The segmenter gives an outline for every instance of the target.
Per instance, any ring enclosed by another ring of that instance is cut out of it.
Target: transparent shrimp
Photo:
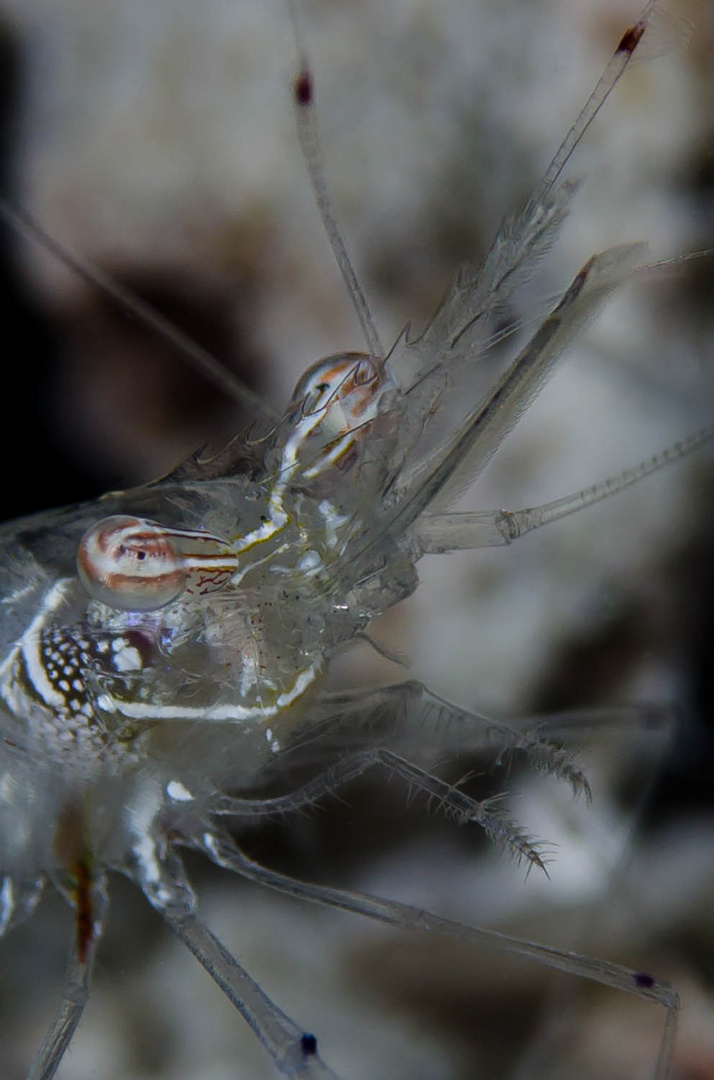
[[[287,814],[324,803],[367,770],[379,769],[535,870],[545,870],[546,853],[495,799],[477,799],[409,758],[406,748],[417,728],[424,746],[446,751],[491,740],[588,799],[590,781],[561,744],[531,727],[514,730],[445,700],[414,679],[369,690],[333,691],[325,682],[331,663],[350,644],[364,639],[371,621],[414,593],[419,560],[426,554],[505,544],[604,498],[700,448],[713,434],[707,426],[640,465],[582,491],[526,510],[455,512],[452,508],[519,421],[572,341],[621,285],[649,271],[641,244],[624,244],[591,257],[482,394],[465,397],[463,388],[503,335],[503,313],[553,243],[563,224],[575,189],[560,177],[568,158],[644,37],[655,5],[651,3],[622,38],[605,73],[524,210],[500,229],[479,273],[467,266],[423,333],[403,333],[385,356],[360,294],[352,286],[371,352],[340,352],[311,366],[301,377],[280,420],[265,433],[235,440],[223,456],[191,459],[156,483],[13,523],[3,529],[3,657],[0,673],[3,725],[3,928],[29,916],[46,881],[53,883],[76,911],[72,951],[60,1007],[28,1075],[45,1080],[54,1074],[81,1018],[105,918],[108,873],[128,876],[244,1016],[279,1072],[288,1077],[335,1077],[319,1052],[321,1037],[289,1018],[201,920],[179,851],[192,848],[220,867],[283,894],[469,945],[490,945],[653,1002],[665,1010],[654,1075],[665,1077],[673,1047],[678,997],[669,985],[652,974],[488,930],[412,905],[357,891],[316,885],[263,866],[244,852],[230,830],[240,820]],[[260,796],[263,780],[301,758],[306,746],[314,763],[310,776],[286,794]],[[304,64],[294,85],[299,121],[315,171],[311,74]],[[317,170],[318,197],[332,235],[331,213]],[[352,282],[347,254],[338,246],[340,266]]]

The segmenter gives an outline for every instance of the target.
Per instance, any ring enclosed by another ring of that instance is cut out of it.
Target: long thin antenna
[[[279,419],[278,415],[253,391],[209,353],[155,309],[94,264],[55,239],[30,213],[0,198],[0,216],[23,238],[39,245],[85,281],[105,295],[127,314],[136,319],[159,338],[165,341],[228,396],[253,409],[273,424]]]
[[[370,352],[374,357],[382,359],[385,354],[367,301],[358,279],[341,234],[325,175],[315,107],[313,77],[304,43],[297,0],[288,0],[288,6],[294,30],[299,64],[299,71],[293,83],[293,94],[296,111],[298,135],[302,152],[319,211],[328,239],[359,320]]]
[[[628,66],[636,49],[645,33],[650,20],[658,4],[658,0],[649,0],[637,22],[624,32],[612,57],[595,87],[557,151],[535,191],[532,198],[533,203],[542,203],[556,182],[569,159],[578,144]]]

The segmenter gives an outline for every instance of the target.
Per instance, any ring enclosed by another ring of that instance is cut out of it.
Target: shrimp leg
[[[297,791],[286,796],[262,800],[249,800],[221,797],[214,809],[215,813],[231,815],[271,815],[290,812],[314,804],[326,795],[334,793],[341,786],[359,777],[375,766],[380,766],[407,782],[413,789],[425,795],[446,813],[454,816],[460,824],[479,824],[493,843],[519,860],[525,859],[531,865],[545,871],[547,861],[541,844],[536,841],[500,809],[497,799],[475,800],[461,791],[457,786],[443,781],[384,747],[376,747],[349,755],[327,769]],[[583,776],[582,783],[588,785]]]
[[[80,1022],[89,997],[91,976],[103,927],[106,904],[106,879],[101,877],[90,884],[83,898],[84,904],[77,903],[77,930],[72,947],[60,1006],[30,1067],[27,1080],[50,1080],[55,1074]],[[81,907],[89,914],[88,922],[84,924],[81,914]]]
[[[696,451],[714,438],[714,424],[701,429],[663,451],[617,475],[568,495],[536,507],[513,511],[502,509],[459,513],[424,515],[418,522],[415,529],[422,554],[443,552],[506,545],[534,530],[585,508],[621,491],[667,465],[677,461]]]
[[[213,831],[196,838],[194,842],[216,864],[260,885],[319,904],[363,915],[374,920],[414,931],[429,932],[455,938],[470,944],[490,946],[534,960],[554,969],[633,994],[661,1005],[667,1010],[653,1080],[665,1080],[674,1047],[679,1005],[678,995],[670,985],[647,973],[635,971],[607,961],[537,944],[495,931],[445,918],[428,910],[358,892],[320,886],[297,880],[259,865],[244,855],[227,835]]]
[[[339,1080],[337,1074],[323,1063],[317,1052],[316,1036],[306,1032],[295,1023],[277,1006],[195,913],[196,900],[179,858],[172,853],[154,850],[150,856],[143,851],[131,866],[121,868],[138,884],[153,907],[195,957],[240,1013],[269,1053],[278,1071],[290,1080]]]
[[[418,729],[421,745],[447,752],[494,748],[499,757],[510,752],[521,751],[535,770],[554,776],[570,784],[574,795],[582,794],[590,799],[588,781],[570,753],[544,737],[541,723],[519,730],[447,701],[431,691],[420,681],[410,680],[367,691],[360,689],[324,695],[314,708],[325,716],[323,723],[316,714],[310,737],[322,726],[325,737],[338,735],[340,747],[353,738],[362,743],[365,731],[379,745],[348,754],[296,792],[276,799],[254,800],[234,799],[220,794],[210,808],[216,813],[260,814],[281,813],[310,804],[376,765],[384,766],[423,790],[428,791],[461,816],[447,792],[454,790],[413,766],[384,745],[410,739]],[[613,709],[619,722],[638,708]],[[434,784],[442,786],[437,793]]]

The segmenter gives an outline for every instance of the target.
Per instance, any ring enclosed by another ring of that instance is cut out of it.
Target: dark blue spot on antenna
[[[634,976],[635,985],[640,988],[646,989],[650,989],[654,987],[656,983],[656,981],[654,977],[646,973],[636,973]]]
[[[301,1036],[300,1043],[303,1053],[306,1057],[316,1055],[317,1051],[317,1038],[312,1034],[306,1033]]]

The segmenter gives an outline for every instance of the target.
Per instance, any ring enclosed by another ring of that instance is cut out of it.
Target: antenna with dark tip
[[[637,22],[626,30],[622,36],[605,70],[553,158],[532,197],[534,203],[542,203],[556,182],[572,154],[628,66],[636,49],[643,37],[658,4],[658,0],[649,0]]]
[[[167,342],[181,355],[228,396],[253,409],[273,424],[279,419],[278,415],[253,391],[209,353],[155,309],[98,267],[52,237],[29,212],[11,204],[4,198],[0,198],[0,215],[22,238],[38,244],[81,278],[106,296],[128,315],[135,318],[159,338]]]
[[[298,135],[301,149],[324,228],[358,318],[370,352],[375,358],[383,359],[384,351],[368,304],[355,272],[340,231],[325,176],[314,101],[313,77],[304,43],[297,0],[288,0],[288,7],[293,25],[299,64],[299,70],[293,84],[293,98],[296,111]]]

